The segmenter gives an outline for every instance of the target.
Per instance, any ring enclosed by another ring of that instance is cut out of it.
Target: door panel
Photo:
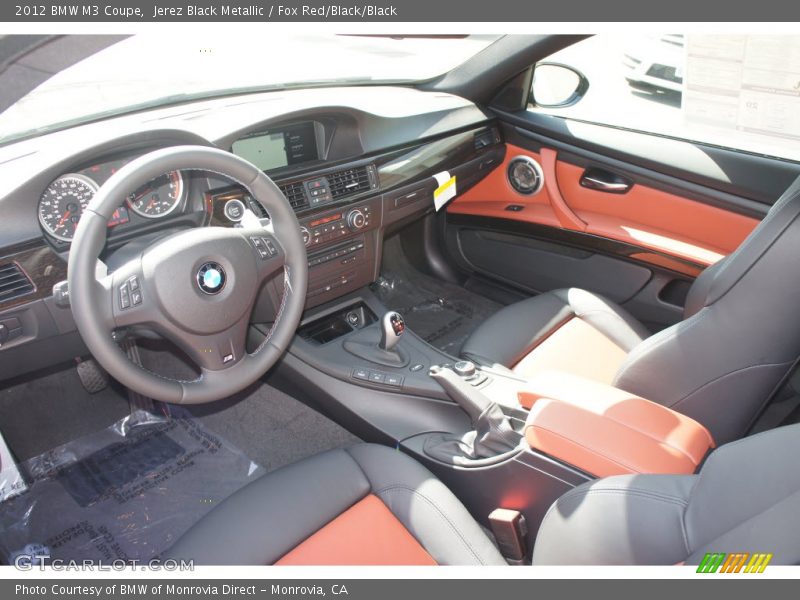
[[[568,273],[573,286],[596,291],[619,303],[629,300],[644,287],[651,277],[651,271],[644,267],[591,252],[513,234],[463,228],[458,232],[458,241],[464,257],[476,271],[484,275],[497,277],[535,293],[539,293],[564,287],[564,273]]]
[[[500,116],[507,146],[504,161],[481,182],[451,203],[446,210],[447,249],[464,272],[533,293],[561,287],[582,287],[619,301],[635,316],[655,330],[681,320],[684,298],[693,279],[704,269],[735,250],[765,215],[770,205],[761,200],[769,196],[775,182],[759,182],[753,175],[760,168],[786,179],[797,166],[721,149],[696,148],[694,144],[626,131],[619,135],[594,136],[589,144],[583,138],[591,126],[573,129],[580,134],[570,140],[571,122],[550,118],[548,125],[557,121],[558,135],[550,136],[546,129],[521,127],[526,118]],[[540,164],[545,183],[536,194],[519,194],[507,179],[507,168],[516,156],[528,156]],[[628,189],[599,190],[590,182],[581,182],[586,175],[603,182],[631,184]],[[623,147],[605,148],[597,143],[602,140],[622,140]],[[704,153],[706,160],[693,172],[694,163],[686,158]],[[715,171],[706,164],[719,159],[718,180],[709,177]],[[650,148],[636,161],[636,149]],[[515,235],[499,242],[498,233]],[[553,245],[545,249],[535,246],[543,241]],[[663,141],[665,152],[658,154]],[[662,155],[664,164],[655,162]]]
[[[557,182],[566,203],[586,225],[585,232],[628,242],[682,258],[686,258],[707,266],[730,254],[758,224],[758,220],[668,193],[634,182],[628,191],[622,194],[605,192],[585,187],[580,183],[586,168],[559,159],[557,165]]]
[[[656,250],[659,255],[642,252],[638,259],[647,262],[654,257],[658,266],[666,266],[662,255],[688,260],[702,267],[712,264],[733,251],[757,224],[757,219],[716,207],[637,183],[634,178],[631,189],[623,194],[602,192],[582,186],[580,181],[587,168],[564,161],[553,148],[542,147],[536,152],[507,143],[506,159],[488,177],[449,205],[448,213],[489,217],[526,222],[573,230],[628,243],[646,250]],[[544,185],[539,192],[530,196],[518,193],[509,182],[506,173],[509,164],[516,156],[528,156],[543,166]]]

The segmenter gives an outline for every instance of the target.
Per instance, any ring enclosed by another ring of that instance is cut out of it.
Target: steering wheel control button
[[[223,356],[222,360],[223,364],[227,364],[233,361],[235,357],[233,353],[230,353]]]
[[[277,249],[272,239],[268,237],[263,237],[261,239],[270,257],[277,255]]]
[[[243,202],[238,199],[230,199],[224,206],[223,213],[230,221],[235,222],[241,221],[244,215],[246,208]]]
[[[215,262],[207,262],[202,265],[198,271],[196,277],[197,284],[202,292],[211,295],[217,294],[224,289],[226,281],[226,275],[222,266]]]
[[[130,308],[131,304],[130,290],[129,289],[128,283],[121,285],[119,292],[119,300],[121,309],[126,309]]]
[[[250,241],[262,260],[265,260],[278,254],[278,251],[274,241],[268,237],[262,237],[250,236]]]
[[[133,306],[137,306],[141,304],[143,300],[142,292],[138,277],[132,276],[119,287],[119,304],[121,309],[127,309]]]

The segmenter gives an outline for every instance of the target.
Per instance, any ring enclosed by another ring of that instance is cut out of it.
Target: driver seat
[[[705,270],[692,285],[687,298],[682,321],[653,335],[620,305],[582,289],[564,289],[544,293],[503,308],[481,324],[463,345],[460,355],[480,364],[504,366],[527,378],[548,370],[565,371],[612,385],[690,416],[707,427],[719,444],[740,438],[749,428],[766,401],[800,356],[800,324],[793,299],[800,297],[800,278],[795,275],[800,245],[800,183],[799,177],[772,207],[766,217],[731,255]]]
[[[213,565],[503,565],[507,564],[487,535],[459,501],[436,477],[407,455],[384,446],[365,444],[326,452],[265,475],[232,495],[194,526],[166,553],[166,557]],[[800,560],[800,521],[795,517],[800,508],[800,470],[793,468],[794,457],[800,452],[800,424],[768,432],[716,449],[697,475],[623,475],[588,482],[567,492],[552,505],[539,529],[533,556],[533,564],[698,564],[708,552],[756,551],[773,553],[772,563],[795,564]]]

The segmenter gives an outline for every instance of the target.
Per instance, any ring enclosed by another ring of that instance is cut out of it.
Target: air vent
[[[6,302],[34,292],[35,290],[34,285],[21,269],[14,263],[0,265],[0,303]]]
[[[479,150],[500,142],[500,136],[499,132],[496,128],[492,128],[475,133],[473,140],[474,149]]]
[[[372,186],[369,173],[369,168],[366,166],[362,166],[339,171],[326,176],[328,182],[331,195],[334,200],[350,195],[371,189]]]
[[[475,150],[480,150],[494,143],[494,138],[493,134],[491,130],[487,130],[479,133],[476,133],[473,141]]]
[[[308,206],[308,199],[302,182],[297,182],[280,186],[281,191],[287,199],[294,210],[299,210]]]

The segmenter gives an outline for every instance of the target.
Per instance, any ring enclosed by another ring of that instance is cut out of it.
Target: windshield
[[[413,82],[426,80],[451,70],[495,41],[499,36],[484,35],[464,36],[360,36],[321,34],[270,34],[241,32],[236,35],[177,35],[162,29],[160,34],[145,34],[127,38],[57,73],[0,114],[0,143],[130,111],[218,95],[277,88],[364,83]]]

